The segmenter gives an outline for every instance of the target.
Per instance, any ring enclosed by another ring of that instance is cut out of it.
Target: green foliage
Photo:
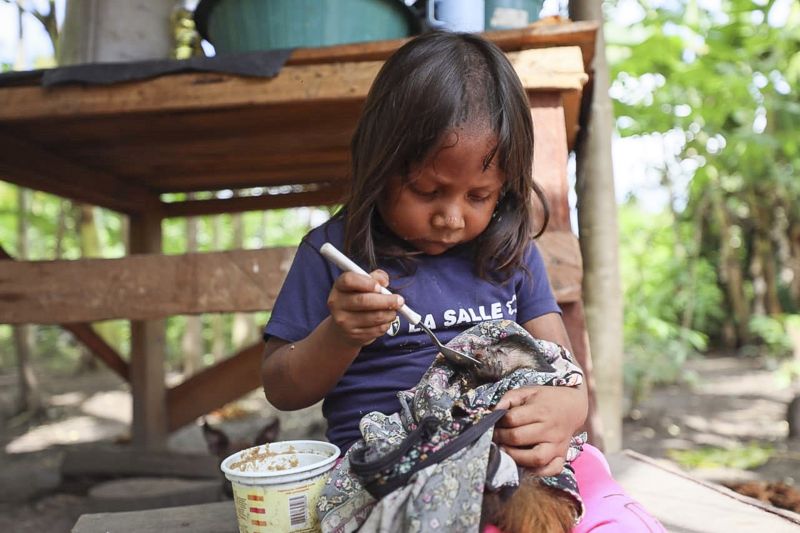
[[[671,383],[684,377],[684,362],[707,348],[707,337],[698,330],[721,319],[723,313],[721,308],[722,296],[714,281],[714,270],[705,260],[696,260],[694,273],[687,268],[682,236],[688,228],[688,223],[674,224],[668,211],[655,215],[645,212],[633,200],[620,207],[619,217],[621,241],[620,265],[624,292],[625,382],[635,406],[642,400],[653,386],[660,383]],[[686,309],[690,306],[694,309],[690,323],[684,326]]]
[[[743,469],[754,469],[764,464],[776,453],[772,445],[766,445],[755,442],[751,442],[745,445],[741,445],[730,448],[706,447],[684,450],[668,450],[667,456],[683,466],[692,469],[728,468]]]
[[[681,328],[701,331],[715,340],[735,324],[749,324],[759,341],[779,349],[770,319],[749,317],[756,308],[754,283],[770,283],[786,311],[800,306],[781,272],[793,271],[795,279],[800,274],[786,253],[800,225],[800,141],[800,102],[796,93],[800,82],[800,3],[753,0],[723,0],[719,2],[624,0],[608,2],[606,34],[613,81],[611,90],[619,135],[676,139],[674,150],[665,153],[663,182],[670,186],[672,218],[657,217],[664,233],[670,225],[679,237],[672,254],[657,246],[651,252],[660,255],[655,269],[640,270],[662,287],[626,294],[626,306],[643,305],[645,318],[626,312],[626,341],[646,345],[646,339],[681,338],[692,344]],[[772,277],[755,279],[752,265],[765,258],[775,263]],[[674,310],[691,304],[695,306],[689,325]],[[638,9],[637,20],[619,19]],[[758,252],[766,241],[772,248],[771,253]],[[744,302],[744,309],[731,305],[737,298]],[[642,257],[641,249],[622,252]],[[668,301],[674,288],[674,302]],[[782,5],[789,11],[779,14]],[[623,249],[631,246],[623,239]],[[687,276],[696,276],[687,284]]]
[[[787,324],[795,319],[800,318],[800,315],[780,315],[776,316],[756,315],[751,318],[749,325],[750,330],[754,333],[755,337],[754,341],[758,343],[759,355],[765,355],[770,358],[777,359],[788,357],[793,353],[793,344],[787,328]]]

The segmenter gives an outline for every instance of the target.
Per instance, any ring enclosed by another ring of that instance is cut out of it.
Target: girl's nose
[[[432,224],[436,229],[457,230],[463,229],[465,224],[463,216],[457,206],[453,205],[448,205],[443,208],[434,214],[432,220]]]

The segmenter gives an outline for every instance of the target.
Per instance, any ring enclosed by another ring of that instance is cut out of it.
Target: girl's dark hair
[[[422,162],[439,146],[445,133],[460,125],[485,123],[498,138],[497,146],[486,156],[486,167],[495,158],[507,178],[494,216],[474,247],[476,272],[483,279],[506,279],[522,264],[525,251],[531,240],[543,232],[550,216],[543,192],[533,181],[533,128],[527,96],[515,71],[503,52],[495,45],[473,34],[434,32],[413,39],[398,50],[384,64],[370,90],[351,142],[352,172],[351,190],[341,212],[345,225],[344,247],[348,254],[375,269],[379,259],[402,259],[411,253],[402,241],[391,235],[378,214],[378,203],[390,178],[398,175],[407,178],[413,166]],[[533,227],[533,193],[537,196],[544,208],[543,227],[535,235]]]

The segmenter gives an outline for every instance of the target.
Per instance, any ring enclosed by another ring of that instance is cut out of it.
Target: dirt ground
[[[754,442],[774,446],[775,453],[767,463],[752,470],[725,468],[691,470],[692,475],[711,481],[758,480],[781,481],[794,485],[800,484],[800,446],[787,441],[786,406],[792,395],[790,390],[778,387],[775,374],[758,360],[729,357],[717,357],[690,362],[689,367],[698,375],[694,386],[674,386],[656,390],[624,425],[624,446],[656,458],[666,458],[669,449],[687,450],[705,446],[730,446]],[[67,532],[90,506],[86,480],[76,483],[61,476],[60,464],[66,450],[126,442],[129,437],[131,399],[125,384],[109,372],[100,371],[82,376],[42,377],[43,388],[47,393],[47,414],[43,420],[5,419],[0,428],[0,531],[24,533],[44,531]],[[323,428],[319,406],[293,413],[280,413],[270,406],[258,391],[208,420],[222,427],[233,439],[248,440],[273,416],[281,418],[281,438],[285,440],[307,437],[320,438]],[[169,448],[186,452],[205,453],[207,448],[198,425],[191,425],[171,435]],[[9,413],[15,391],[15,376],[0,374],[0,410]]]

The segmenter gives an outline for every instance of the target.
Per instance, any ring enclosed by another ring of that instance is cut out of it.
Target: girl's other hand
[[[387,287],[389,283],[389,275],[382,270],[375,270],[368,276],[351,272],[345,272],[335,281],[327,302],[335,329],[346,343],[361,347],[369,344],[382,335],[386,333],[397,315],[397,310],[403,306],[404,301],[401,295],[385,295],[380,292],[380,287]]]
[[[507,413],[498,423],[494,431],[493,440],[502,447],[515,461],[518,465],[530,468],[538,475],[543,476],[555,475],[561,472],[572,436],[585,420],[586,410],[581,400],[583,392],[569,387],[551,386],[533,386],[508,391],[496,405],[496,409],[508,409]]]

